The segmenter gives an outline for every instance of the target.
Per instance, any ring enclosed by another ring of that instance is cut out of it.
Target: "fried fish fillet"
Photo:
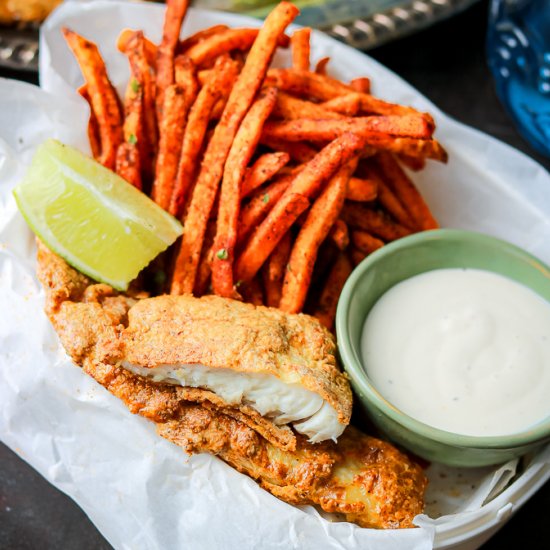
[[[414,516],[422,511],[424,493],[427,481],[420,467],[389,444],[361,433],[349,426],[336,443],[328,441],[316,444],[309,443],[303,435],[292,433],[293,445],[282,445],[270,430],[274,423],[257,424],[239,408],[227,407],[203,390],[164,383],[156,383],[120,366],[122,348],[126,353],[134,340],[121,338],[136,311],[151,299],[140,300],[138,296],[120,295],[107,286],[94,284],[41,245],[39,251],[39,277],[46,291],[46,311],[69,355],[90,375],[127,405],[132,412],[138,413],[155,422],[159,434],[180,446],[189,453],[208,452],[216,455],[240,471],[248,475],[273,494],[289,503],[317,505],[326,511],[344,514],[345,518],[364,527],[387,528],[410,527]],[[141,327],[135,329],[136,339],[149,338]],[[160,364],[157,357],[152,355],[152,364]]]

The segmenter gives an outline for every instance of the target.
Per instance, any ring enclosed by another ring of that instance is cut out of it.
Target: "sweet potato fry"
[[[214,240],[216,232],[216,220],[212,218],[208,222],[203,245],[193,292],[194,296],[201,296],[207,293],[209,282],[210,284],[212,260],[214,252]]]
[[[178,45],[176,50],[178,54],[186,53],[188,49],[195,45],[216,34],[226,30],[229,28],[227,25],[222,24],[218,24],[201,30],[186,38],[180,41]]]
[[[96,45],[67,28],[63,28],[63,34],[68,45],[75,55],[85,80],[93,112],[97,120],[101,147],[101,154],[98,161],[108,168],[115,169],[117,149],[119,144],[123,141],[122,126],[122,115],[118,97],[108,77],[104,62]]]
[[[172,84],[165,91],[163,110],[163,115],[160,126],[160,134],[159,151],[156,166],[156,172],[151,195],[153,200],[163,208],[168,211],[177,173],[186,121],[190,106],[194,99],[192,95],[193,91],[178,84]]]
[[[295,31],[291,37],[292,65],[295,70],[302,71],[308,71],[310,67],[310,43],[311,29],[307,27]]]
[[[297,98],[288,94],[282,92],[278,94],[277,104],[273,113],[274,118],[278,118],[287,120],[304,119],[341,119],[346,117],[332,110],[326,109],[315,103]]]
[[[356,266],[360,264],[368,255],[367,253],[363,252],[356,248],[352,246],[350,250],[349,251],[349,255],[351,259],[353,265]],[[382,241],[382,245],[384,244]]]
[[[339,170],[331,179],[323,191],[315,201],[309,211],[306,219],[298,234],[293,246],[284,279],[282,293],[279,308],[290,313],[300,312],[303,308],[310,285],[314,266],[316,260],[318,249],[329,233],[331,228],[336,221],[344,203],[348,181],[356,166],[357,161],[353,160],[342,166]]]
[[[330,57],[323,57],[317,61],[315,68],[315,73],[322,75],[326,75],[327,73],[327,66],[330,61]]]
[[[317,195],[324,181],[331,177],[338,169],[360,153],[363,143],[361,139],[353,134],[348,133],[333,141],[321,151],[296,175],[280,200],[273,208],[254,233],[244,248],[235,266],[237,279],[250,280],[256,273],[277,244],[279,238],[283,235],[282,228],[289,228],[308,205],[304,202],[300,203],[297,197],[310,199]]]
[[[416,224],[407,211],[402,202],[388,185],[384,179],[380,178],[381,180],[378,186],[378,202],[384,209],[388,213],[400,224],[412,230],[417,229]]]
[[[212,208],[225,162],[237,130],[264,79],[278,42],[284,31],[298,14],[298,9],[288,2],[282,1],[267,17],[248,55],[244,66],[234,85],[221,118],[207,147],[191,200],[187,216],[184,223],[184,231],[178,256],[176,260],[174,277],[172,282],[171,293],[176,294],[192,292],[205,231],[205,226]]]
[[[331,119],[309,118],[302,118],[294,120],[282,121],[269,121],[264,128],[264,136],[273,138],[286,139],[290,141],[330,141],[347,132],[351,132],[357,135],[367,137],[378,134],[411,137],[421,139],[431,138],[432,128],[421,115],[409,115],[399,116],[387,115],[389,116],[348,117],[335,120]]]
[[[352,88],[361,93],[370,94],[371,84],[371,80],[367,77],[359,77],[351,80],[349,84]]]
[[[369,202],[374,200],[377,198],[379,185],[380,183],[379,178],[371,177],[367,179],[365,178],[352,177],[349,181],[346,196],[348,200],[360,202]]]
[[[349,259],[346,254],[341,253],[334,264],[325,282],[316,308],[313,314],[322,324],[332,331],[334,328],[334,323],[339,296],[346,281],[352,271],[353,267]]]
[[[360,112],[361,106],[361,97],[359,93],[352,92],[339,96],[320,104],[320,106],[327,110],[333,111],[347,116],[355,116]]]
[[[78,92],[84,100],[88,103],[90,111],[90,115],[88,123],[87,133],[93,158],[98,160],[101,154],[101,148],[98,123],[92,107],[86,83],[78,88]]]
[[[220,202],[217,221],[217,231],[214,244],[214,253],[212,265],[212,287],[215,294],[226,297],[235,297],[233,274],[233,263],[235,250],[241,193],[241,186],[247,166],[257,147],[263,126],[275,105],[277,94],[276,88],[264,88],[245,116],[236,134],[225,164],[220,194]]]
[[[262,279],[264,284],[265,304],[270,307],[278,307],[281,299],[283,279],[287,268],[288,258],[289,260],[292,244],[292,237],[290,232],[287,232],[282,238],[278,245],[266,261],[262,268]]]
[[[158,135],[155,104],[156,90],[156,85],[153,73],[153,66],[148,58],[147,49],[147,41],[141,31],[134,31],[128,38],[125,49],[130,65],[130,88],[134,93],[141,92],[141,113],[135,110],[136,123],[142,130],[137,133],[125,124],[125,141],[129,141],[131,133],[138,138],[138,146],[140,154],[140,164],[143,175],[148,181],[153,179],[153,169],[156,157],[158,145]]]
[[[198,168],[199,156],[205,140],[208,124],[212,116],[212,112],[216,104],[224,94],[228,94],[236,76],[236,65],[228,56],[220,56],[217,61],[207,81],[200,91],[190,111],[184,135],[179,166],[170,201],[169,212],[178,218],[182,216],[185,202]]]
[[[285,152],[275,152],[273,153],[265,153],[258,158],[251,167],[247,168],[241,188],[241,199],[246,197],[259,187],[269,180],[283,167],[290,161],[290,155]]]
[[[334,223],[329,233],[328,237],[336,246],[339,250],[343,251],[348,247],[350,240],[348,228],[347,224],[341,219],[337,219]]]
[[[416,157],[410,156],[406,154],[396,154],[398,160],[408,168],[414,171],[419,171],[424,168],[426,163],[425,158],[421,157]]]
[[[248,282],[254,277],[284,235],[294,223],[300,214],[308,208],[310,201],[303,195],[296,193],[284,194],[270,212],[267,217],[252,235],[235,264],[235,278],[239,281]]]
[[[122,53],[127,54],[130,46],[130,42],[137,33],[141,33],[141,31],[136,31],[129,29],[124,29],[120,34],[117,41],[117,49]],[[145,37],[144,38],[144,51],[147,62],[152,68],[156,68],[156,60],[158,52],[158,48],[155,44]]]
[[[354,88],[328,76],[304,71],[299,72],[292,69],[270,69],[268,76],[269,83],[276,86],[281,90],[300,96],[321,101],[327,101],[341,95],[356,91]],[[421,114],[411,107],[386,102],[368,94],[360,93],[361,112],[384,115]],[[427,122],[433,125],[433,118],[427,113],[421,113]]]
[[[117,150],[116,165],[115,169],[116,173],[128,182],[133,185],[138,189],[142,190],[142,184],[140,166],[140,159],[138,147],[135,143],[124,142],[119,145]]]
[[[282,151],[288,153],[293,160],[302,163],[309,162],[316,155],[318,151],[306,143],[290,142],[283,139],[268,138],[262,135],[260,141],[264,145],[268,146],[275,151]]]
[[[355,230],[351,232],[351,241],[354,247],[365,254],[369,254],[380,248],[384,246],[384,242],[365,231],[359,230]]]
[[[412,222],[412,226],[419,230],[423,230],[434,229],[439,227],[437,222],[433,216],[424,200],[410,179],[402,169],[392,155],[385,153],[380,153],[375,159],[376,164],[384,180],[393,192],[408,214]]]
[[[406,155],[417,158],[426,158],[440,161],[446,163],[448,159],[448,154],[438,141],[434,139],[418,139],[403,137],[397,137],[379,133],[373,134],[368,137],[368,144],[380,150],[386,150],[393,153]]]
[[[248,203],[241,208],[238,233],[238,242],[243,243],[247,240],[253,230],[264,218],[282,196],[294,178],[292,174],[291,176],[286,176],[270,184],[266,187],[255,192]]]
[[[164,94],[166,89],[174,83],[174,59],[183,20],[186,14],[190,0],[167,0],[163,28],[162,40],[158,48],[156,64],[157,74],[156,82],[157,90],[157,97],[156,106],[159,123],[162,119],[162,111],[164,103]]]
[[[341,218],[350,226],[371,233],[385,241],[391,241],[403,237],[412,233],[409,229],[395,222],[382,212],[364,206],[358,203],[346,203],[342,209]]]
[[[350,133],[346,133],[333,141],[325,147],[309,162],[304,167],[294,178],[290,186],[284,194],[298,193],[306,197],[311,198],[315,197],[318,193],[323,183],[329,179],[341,166],[345,164],[353,158],[359,155],[363,147],[363,140],[359,137]]]
[[[258,35],[259,29],[253,28],[239,28],[235,29],[228,29],[215,33],[192,46],[186,51],[186,55],[195,63],[197,67],[209,66],[219,55],[230,52],[234,50],[249,50]]]

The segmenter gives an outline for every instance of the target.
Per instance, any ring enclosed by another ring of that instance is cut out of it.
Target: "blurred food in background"
[[[0,23],[7,24],[37,22],[44,20],[47,16],[62,0],[2,0],[0,3]]]

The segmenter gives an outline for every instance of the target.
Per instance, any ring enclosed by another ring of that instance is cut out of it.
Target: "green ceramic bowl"
[[[502,240],[476,233],[458,230],[434,230],[413,235],[394,242],[368,256],[353,272],[344,286],[338,305],[336,320],[337,337],[341,361],[350,378],[358,401],[380,431],[396,443],[429,460],[455,466],[473,467],[500,463],[529,452],[550,440],[550,417],[526,431],[505,436],[484,437],[460,435],[431,427],[404,414],[384,398],[371,383],[362,364],[360,343],[363,325],[367,315],[374,304],[390,287],[408,278],[427,271],[443,268],[477,268],[501,274],[522,283],[550,302],[550,269],[537,259],[524,251]]]

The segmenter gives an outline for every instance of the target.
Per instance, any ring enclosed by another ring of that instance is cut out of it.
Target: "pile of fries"
[[[446,162],[446,152],[432,136],[435,128],[432,117],[406,106],[388,103],[370,94],[369,78],[357,78],[346,84],[327,75],[329,58],[319,59],[312,71],[310,55],[310,29],[302,28],[289,36],[284,32],[299,12],[293,4],[283,1],[267,17],[262,27],[232,29],[220,24],[180,40],[181,26],[188,8],[186,0],[168,0],[161,44],[155,45],[139,30],[123,30],[118,40],[118,49],[127,56],[131,74],[122,103],[112,85],[97,46],[67,28],[63,33],[80,66],[86,83],[78,90],[90,104],[89,138],[94,157],[145,193],[184,224],[184,235],[164,260],[168,274],[165,291],[175,294],[192,293],[198,296],[209,293],[280,308],[288,312],[308,311],[332,330],[338,296],[354,265],[384,244],[414,232],[436,228],[438,224],[401,164],[415,171],[424,167],[427,158]],[[270,68],[273,55],[277,48],[291,48],[292,68]]]

